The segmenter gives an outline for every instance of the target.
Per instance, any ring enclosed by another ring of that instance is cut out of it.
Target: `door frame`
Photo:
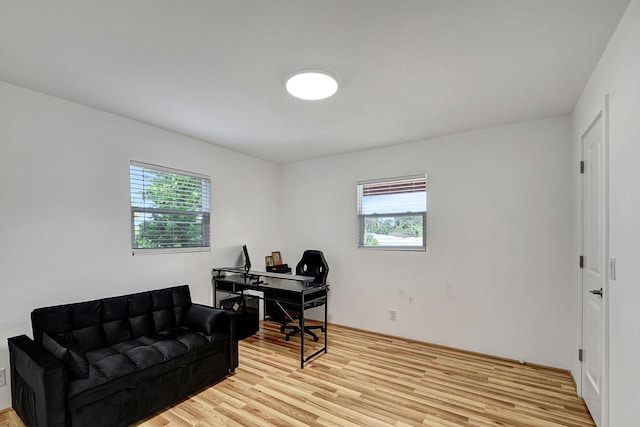
[[[610,208],[609,203],[609,139],[609,93],[604,98],[602,107],[595,115],[580,137],[580,160],[584,161],[585,138],[599,119],[602,119],[602,138],[604,146],[604,166],[604,181],[603,202],[605,207],[603,218],[603,244],[604,272],[602,309],[603,309],[603,356],[601,397],[602,409],[602,423],[599,427],[608,427],[609,423],[609,323],[610,316],[609,307],[610,267],[609,238],[610,234],[609,229]],[[580,185],[580,254],[584,256],[585,198],[585,174],[581,174]],[[580,269],[580,305],[581,321],[580,336],[581,348],[584,349],[584,324],[585,320],[584,311],[584,270]],[[580,383],[579,396],[583,397],[584,377],[584,364],[581,360],[580,367]]]

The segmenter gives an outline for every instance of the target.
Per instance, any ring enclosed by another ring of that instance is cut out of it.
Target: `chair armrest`
[[[27,425],[66,426],[67,422],[66,404],[67,388],[65,370],[63,364],[40,345],[25,335],[8,338],[10,356],[12,407]]]

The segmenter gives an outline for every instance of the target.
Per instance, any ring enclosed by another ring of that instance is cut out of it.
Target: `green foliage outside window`
[[[209,247],[209,215],[208,198],[209,184],[207,180],[191,176],[154,170],[132,165],[131,171],[133,228],[134,238],[133,249],[140,249],[185,248],[204,247]]]
[[[388,235],[403,237],[422,237],[423,231],[422,216],[404,216],[400,217],[387,217],[383,218],[377,217],[365,217],[365,233]]]

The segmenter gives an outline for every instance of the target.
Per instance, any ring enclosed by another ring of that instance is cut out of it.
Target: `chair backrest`
[[[326,283],[326,279],[329,271],[329,268],[322,251],[318,250],[305,250],[302,257],[296,266],[296,274],[298,275],[311,276],[315,278],[314,283]]]

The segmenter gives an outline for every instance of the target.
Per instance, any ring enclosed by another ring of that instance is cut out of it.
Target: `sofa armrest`
[[[238,339],[236,333],[236,314],[232,312],[199,304],[192,303],[182,320],[182,325],[203,333],[208,336],[212,340],[229,339],[229,370],[233,372],[239,363],[238,352]]]
[[[224,310],[199,304],[191,303],[182,320],[182,325],[202,333],[208,336],[214,335],[217,332],[229,334],[228,325],[224,324],[229,322],[225,318],[225,312]]]
[[[11,370],[11,384],[12,406],[26,425],[67,426],[66,399],[67,391],[65,370],[62,363],[40,345],[25,335],[8,338]]]

